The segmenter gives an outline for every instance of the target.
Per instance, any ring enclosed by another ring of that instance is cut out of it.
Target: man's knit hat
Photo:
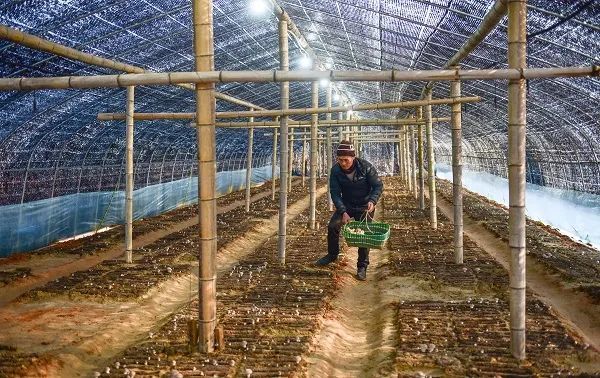
[[[353,144],[349,141],[345,140],[340,142],[337,149],[337,156],[346,156],[355,157],[355,150]]]

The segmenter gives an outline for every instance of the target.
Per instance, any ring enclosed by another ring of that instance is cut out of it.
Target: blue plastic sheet
[[[600,247],[600,195],[586,193],[563,189],[550,188],[534,184],[526,183],[526,215],[532,219],[542,222],[558,229],[563,233],[573,238],[592,245],[595,249]],[[463,169],[463,187],[504,205],[508,207],[508,180],[485,172],[476,172]],[[437,176],[452,182],[452,167],[445,164],[437,164]]]
[[[125,223],[124,207],[125,194],[122,190],[113,192],[98,192],[74,194],[20,204],[0,207],[0,256],[4,257],[16,252],[29,251],[40,248],[62,239],[68,238],[105,227]],[[198,191],[197,176],[184,179],[148,186],[134,191],[133,210],[134,220],[160,214],[182,206],[197,202]],[[216,172],[216,191],[219,196],[245,188],[246,169],[241,170]],[[259,185],[271,179],[271,165],[252,169],[252,185]]]

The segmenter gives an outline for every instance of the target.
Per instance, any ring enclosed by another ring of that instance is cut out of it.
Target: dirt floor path
[[[558,276],[549,274],[547,269],[536,260],[528,256],[526,261],[527,267],[527,286],[538,295],[540,300],[551,306],[554,312],[562,319],[563,323],[586,341],[591,346],[600,352],[600,305],[594,303],[583,293],[575,291],[564,286],[564,282]],[[468,216],[464,214],[464,231],[466,235],[495,259],[508,271],[510,262],[510,251],[507,244]],[[438,207],[449,219],[453,219],[453,205],[438,195],[437,202]]]
[[[39,376],[75,377],[88,376],[95,366],[101,366],[129,346],[135,345],[136,341],[145,338],[163,324],[165,318],[189,302],[197,292],[197,266],[190,274],[172,279],[165,282],[146,295],[140,302],[96,303],[82,301],[54,300],[19,303],[13,302],[0,309],[0,319],[6,331],[0,334],[0,344],[11,345],[18,345],[21,350],[57,356],[58,362],[54,365],[56,370],[40,372]],[[222,274],[241,258],[250,253],[265,240],[277,233],[278,225],[278,213],[273,216],[257,223],[255,227],[219,250],[217,258],[218,274]],[[310,196],[306,196],[288,207],[288,217],[290,221],[308,207]],[[326,193],[326,187],[320,187],[317,192],[318,197]]]
[[[394,325],[394,308],[390,304],[397,299],[388,293],[384,288],[378,274],[380,267],[386,263],[389,252],[387,248],[382,250],[371,250],[366,281],[358,281],[356,277],[357,248],[349,248],[347,255],[339,264],[340,289],[331,304],[332,311],[323,318],[320,331],[316,334],[311,348],[311,352],[307,357],[307,377],[368,377],[392,375],[396,346],[396,331]]]
[[[0,291],[0,308],[21,295],[29,291],[42,286],[51,281],[78,271],[85,270],[96,265],[105,260],[117,258],[124,254],[124,244],[118,244],[110,248],[97,254],[82,257],[74,256],[59,258],[55,256],[40,256],[25,263],[33,268],[34,275],[16,281],[3,287]],[[178,232],[194,225],[198,223],[198,218],[195,216],[178,223],[167,229],[162,229],[145,234],[133,239],[133,250],[141,248],[169,235]],[[218,209],[217,213],[220,214],[245,205],[245,200],[238,200]],[[253,202],[271,195],[271,190],[266,190],[251,197]],[[54,265],[49,267],[49,264]]]

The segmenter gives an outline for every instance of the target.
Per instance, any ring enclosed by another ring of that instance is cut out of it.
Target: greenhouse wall
[[[124,209],[125,191],[110,191],[73,194],[20,204],[0,206],[0,240],[4,241],[0,247],[0,257],[4,257],[16,252],[22,252],[34,250],[64,239],[113,225],[124,224],[125,220]],[[134,191],[133,212],[134,220],[163,213],[179,207],[197,202],[198,187],[196,176],[180,180],[147,186]],[[245,188],[246,169],[216,172],[216,191],[219,196]],[[271,165],[252,169],[252,186],[259,185],[271,179]]]

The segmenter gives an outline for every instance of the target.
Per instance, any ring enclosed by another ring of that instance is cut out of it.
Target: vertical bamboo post
[[[410,150],[410,143],[409,139],[410,129],[408,125],[404,126],[404,142],[406,169],[408,189],[409,192],[412,192],[413,188],[412,175],[412,168]]]
[[[452,157],[453,179],[454,237],[454,255],[456,264],[463,264],[463,208],[462,185],[462,154],[461,107],[460,103],[451,104],[452,141]],[[461,83],[458,79],[450,82],[450,97],[458,99],[461,95]],[[453,67],[458,70],[458,66]]]
[[[295,130],[294,128],[290,128],[289,134],[289,145],[288,174],[288,194],[292,189],[293,170],[294,154],[294,142],[295,138],[294,134]]]
[[[126,225],[125,230],[125,255],[127,263],[132,263],[132,251],[133,247],[132,240],[133,203],[134,174],[133,163],[133,149],[134,127],[134,112],[135,106],[134,102],[135,90],[135,86],[128,86],[126,92],[127,96],[126,109],[126,181],[125,204],[125,221]]]
[[[511,252],[510,277],[510,309],[511,351],[514,357],[520,360],[525,359],[526,353],[526,323],[526,226],[525,203],[525,179],[526,167],[525,162],[526,130],[526,81],[522,79],[510,79],[508,86],[508,158],[509,200],[509,245]],[[508,0],[508,67],[514,69],[526,69],[526,0]]]
[[[309,225],[310,229],[316,229],[316,192],[317,170],[318,149],[317,138],[317,134],[318,114],[311,114],[310,138],[311,136],[310,145],[310,202]],[[319,85],[318,81],[313,81],[311,86],[312,94],[312,107],[318,107],[319,103]]]
[[[288,177],[288,116],[282,116],[280,119],[280,194],[279,220],[278,245],[278,256],[279,262],[283,265],[285,264],[286,244],[287,214],[287,199],[288,189],[287,190]],[[289,70],[288,41],[288,23],[282,17],[279,22],[279,41],[280,63],[280,70],[285,71]],[[289,107],[289,82],[282,81],[280,84],[280,107],[287,110]]]
[[[430,207],[430,221],[433,229],[437,229],[437,208],[436,193],[435,170],[435,160],[433,146],[432,110],[430,105],[425,106],[426,132],[427,136],[428,176]],[[426,100],[431,100],[431,90],[427,90],[426,95]]]
[[[338,129],[338,144],[345,139],[344,138],[344,126],[339,126]],[[338,118],[339,120],[343,120],[344,118],[344,114],[343,112],[339,112],[338,114]]]
[[[305,171],[306,173],[306,158],[307,142],[307,138],[306,134],[304,135],[303,136],[302,157],[302,162],[301,166],[302,172],[302,186],[305,187],[306,185],[305,181],[306,176]]]
[[[272,156],[272,160],[271,158],[272,163],[271,172],[272,173],[271,180],[272,178],[271,184],[272,198],[273,202],[275,200],[276,186],[276,174],[277,154],[278,134],[277,129],[273,129],[273,137]]]
[[[327,126],[326,133],[326,152],[325,156],[326,160],[326,174],[328,179],[329,179],[332,166],[332,139],[331,128]],[[332,104],[332,85],[333,84],[329,83],[327,88],[326,97],[326,106],[331,108]],[[329,211],[333,211],[333,203],[331,199],[330,186],[327,184]],[[332,119],[332,114],[327,112],[326,116],[326,120],[331,121]]]
[[[398,166],[398,175],[401,179],[402,177],[402,170],[400,152],[400,143],[399,141],[394,143],[395,148],[396,158]]]
[[[253,146],[254,134],[254,128],[250,127],[248,130],[248,144],[247,155],[246,178],[246,204],[245,208],[247,213],[250,212],[251,183],[252,173]],[[249,117],[249,121],[252,122],[254,121],[254,117]],[[254,110],[252,107],[250,110]]]
[[[419,207],[422,211],[425,209],[424,180],[424,150],[423,125],[419,124],[418,129],[418,153],[419,187]],[[418,119],[423,119],[423,110],[420,106],[417,111],[418,111]]]
[[[410,160],[412,174],[413,190],[413,195],[415,199],[418,198],[418,194],[417,171],[417,161],[415,143],[415,133],[416,133],[414,124],[413,126],[409,126],[410,130],[410,140],[411,162]]]
[[[196,117],[198,152],[199,233],[200,239],[199,272],[199,348],[201,352],[206,353],[212,352],[214,348],[214,331],[216,327],[216,261],[217,239],[215,185],[216,168],[215,155],[215,110],[214,83],[198,83],[195,88],[196,96]],[[193,0],[194,54],[196,71],[214,71],[213,21],[213,9],[212,0]]]

